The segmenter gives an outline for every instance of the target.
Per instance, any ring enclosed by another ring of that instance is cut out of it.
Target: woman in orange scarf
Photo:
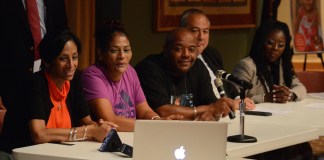
[[[84,98],[81,86],[78,77],[75,73],[78,65],[78,58],[81,48],[79,40],[75,35],[68,31],[56,33],[48,33],[44,38],[40,44],[40,54],[42,61],[42,71],[36,73],[32,75],[30,83],[26,87],[27,94],[24,94],[27,106],[20,106],[20,112],[25,112],[27,122],[29,131],[23,130],[26,128],[24,122],[20,120],[20,125],[10,125],[11,128],[16,128],[4,132],[3,144],[7,145],[4,150],[10,153],[13,148],[29,145],[50,142],[61,142],[65,141],[92,140],[102,142],[105,137],[112,127],[118,127],[114,123],[101,120],[97,123],[91,120],[87,103]],[[15,116],[17,119],[22,117]],[[14,123],[13,117],[11,122]]]

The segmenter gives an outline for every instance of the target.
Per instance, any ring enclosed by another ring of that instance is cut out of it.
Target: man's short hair
[[[205,15],[205,14],[202,10],[194,8],[192,8],[187,10],[186,10],[181,14],[180,19],[180,27],[186,27],[187,23],[187,18],[189,15],[196,14],[200,14]]]
[[[170,47],[172,47],[175,42],[175,37],[178,33],[179,32],[187,32],[191,34],[194,34],[191,31],[184,27],[177,27],[175,28],[168,33],[167,33],[164,44],[164,49],[170,49]]]

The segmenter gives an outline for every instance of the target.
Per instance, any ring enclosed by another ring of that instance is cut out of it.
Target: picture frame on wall
[[[292,27],[293,43],[294,53],[298,54],[313,53],[324,53],[323,34],[321,20],[321,8],[320,8],[322,1],[320,0],[305,1],[295,0],[291,0],[291,15]]]
[[[210,29],[224,29],[247,28],[252,28],[256,27],[256,0],[223,0],[219,1],[215,0],[155,0],[155,31],[160,32],[167,31],[171,30],[179,25],[179,19],[182,12],[188,9],[193,8],[201,9],[208,17],[211,21],[211,25]]]

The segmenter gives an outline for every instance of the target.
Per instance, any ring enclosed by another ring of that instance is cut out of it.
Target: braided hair
[[[261,24],[256,31],[255,35],[249,55],[253,60],[256,65],[257,73],[258,76],[260,80],[263,76],[270,87],[271,79],[271,74],[267,65],[264,64],[268,64],[264,46],[266,41],[267,36],[273,31],[275,30],[279,30],[283,32],[286,38],[285,48],[281,56],[283,72],[285,85],[288,87],[291,87],[291,83],[293,78],[295,74],[291,60],[293,55],[293,52],[290,44],[291,38],[289,29],[286,23],[271,19],[269,19]]]

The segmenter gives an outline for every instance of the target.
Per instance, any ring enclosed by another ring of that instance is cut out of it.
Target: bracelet
[[[153,120],[158,120],[162,118],[159,116],[154,116],[150,119]],[[156,119],[157,118],[159,119]]]
[[[194,118],[196,118],[197,114],[197,110],[195,106],[193,106],[194,112]]]
[[[76,141],[77,140],[76,135],[77,137],[77,131],[76,127],[74,127],[73,136],[73,141]]]
[[[70,141],[74,140],[72,139],[72,135],[74,130],[74,127],[72,127],[71,129],[70,127],[69,137],[69,141]]]
[[[87,138],[86,136],[87,132],[87,126],[85,126],[83,138],[81,139],[86,140]]]
[[[77,138],[77,130],[75,129],[73,133],[73,141],[78,141],[85,140],[87,138],[86,135],[87,130],[87,126],[85,126],[84,133],[83,137],[81,138]]]

